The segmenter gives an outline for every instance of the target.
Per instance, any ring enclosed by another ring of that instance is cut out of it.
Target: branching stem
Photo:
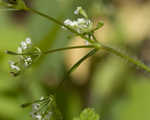
[[[58,25],[61,25],[59,26],[64,27],[73,33],[74,33],[84,39],[88,40],[89,42],[94,44],[96,42],[92,40],[91,39],[84,36],[84,35],[79,33],[73,29],[64,24],[56,19],[52,17],[38,11],[32,8],[28,8],[28,11],[30,11],[39,15],[51,21],[52,21]]]
[[[61,48],[54,49],[41,52],[41,54],[47,54],[61,51],[69,50],[74,49],[87,48],[95,48],[95,46],[93,45],[85,45],[81,46],[73,46]],[[38,53],[18,53],[11,51],[7,50],[6,53],[12,55],[38,55]]]
[[[85,48],[95,48],[95,46],[93,45],[86,45],[88,46],[82,45],[84,46],[73,46],[61,48],[51,50],[45,51],[44,50],[43,54],[53,53],[54,52],[61,51],[74,49]]]
[[[95,40],[93,40],[90,38],[86,37],[82,34],[79,33],[73,29],[67,26],[61,22],[54,18],[38,11],[34,9],[30,8],[28,8],[28,11],[30,11],[39,15],[43,17],[48,19],[48,20],[52,21],[61,26],[64,27],[69,30],[73,33],[74,33],[84,39],[90,42],[93,46],[90,46],[97,49],[98,49],[102,48],[107,51],[121,57],[122,58],[129,61],[130,62],[147,71],[150,72],[150,68],[146,65],[140,61],[133,58],[123,53],[122,53],[119,51],[113,48],[106,46],[101,43],[97,41],[96,37],[93,35],[93,39]],[[65,48],[61,48],[63,49],[59,49],[45,52],[45,53],[49,52],[48,53],[54,52],[58,50],[58,51],[61,50],[68,50]],[[69,49],[73,49],[75,48],[71,48]],[[84,48],[86,48],[85,46]]]

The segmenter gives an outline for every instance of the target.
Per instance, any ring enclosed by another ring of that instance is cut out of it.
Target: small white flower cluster
[[[74,12],[75,15],[80,15],[84,17],[84,18],[88,18],[88,17],[84,9],[80,6],[78,7],[77,8]]]
[[[16,64],[15,66],[15,62],[11,61],[9,61],[9,62],[11,69],[12,69],[19,72],[21,70]]]
[[[77,8],[74,12],[74,14],[79,15],[82,10],[82,7],[80,6],[78,7]]]
[[[28,57],[24,58],[24,66],[27,67],[32,64],[32,59],[29,55]]]
[[[34,120],[50,120],[52,115],[52,112],[48,111],[44,111],[43,108],[44,110],[43,105],[45,104],[39,103],[34,103],[32,106],[32,110],[31,115]],[[44,100],[44,99],[42,96],[40,100],[42,100],[40,101]],[[43,102],[44,102],[45,101],[43,101]]]
[[[33,47],[32,43],[30,38],[29,37],[24,40],[26,41],[22,41],[20,44],[20,45],[17,50],[17,54],[20,54],[18,55],[17,56],[17,60],[18,58],[17,62],[12,62],[14,61],[9,62],[11,70],[11,73],[14,75],[18,75],[18,73],[20,73],[22,69],[29,67],[33,62],[33,59],[37,58],[35,56],[41,55],[40,54],[41,52],[39,48]],[[34,55],[31,53],[36,53],[36,55]],[[29,54],[30,52],[31,54]]]
[[[21,42],[20,47],[18,47],[18,53],[21,53],[25,51],[23,50],[26,50],[32,46],[31,38],[26,38],[26,40]]]
[[[18,48],[18,53],[20,53],[21,54],[26,52],[27,50],[28,52],[28,48],[29,50],[32,46],[31,38],[27,37],[29,38],[26,38],[26,40],[21,42],[20,46]],[[32,58],[31,57],[26,55],[27,56],[23,56],[23,54],[21,57],[24,62],[24,66],[27,67],[32,63]]]
[[[69,19],[67,19],[64,21],[64,25],[65,25],[77,31],[77,32],[82,34],[83,33],[87,33],[91,31],[93,27],[93,24],[90,19],[89,20],[86,14],[82,8],[83,7],[77,7],[77,8],[74,12],[74,14],[78,15],[82,15],[84,17],[82,18],[78,18],[77,20],[73,20],[73,21]]]

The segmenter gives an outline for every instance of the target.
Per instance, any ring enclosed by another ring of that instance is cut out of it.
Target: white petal
[[[26,37],[26,43],[28,44],[32,44],[31,40],[32,39],[28,37],[27,39]]]
[[[20,68],[17,66],[13,64],[10,64],[11,69],[16,69],[14,70],[20,71]]]
[[[78,6],[80,7],[76,7],[78,8],[74,11],[74,14],[78,15],[80,11],[81,9],[82,11],[82,7]]]
[[[27,49],[27,45],[26,42],[22,41],[24,42],[21,42],[21,45],[22,49],[25,49],[23,50]]]

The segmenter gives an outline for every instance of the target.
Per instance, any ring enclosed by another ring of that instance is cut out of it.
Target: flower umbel
[[[94,28],[93,23],[88,17],[86,13],[82,7],[77,7],[77,8],[74,12],[75,15],[79,15],[83,17],[80,17],[75,20],[66,19],[64,22],[64,25],[66,25],[62,28],[66,28],[64,27],[66,26],[74,30],[78,33],[83,35],[85,39],[86,38],[87,38],[86,40],[87,42],[85,43],[93,43],[94,39],[93,38],[94,35],[93,34],[95,31],[103,26],[102,22],[98,23],[96,27],[97,28]]]
[[[22,72],[21,71],[25,70],[25,68],[28,68],[41,54],[41,52],[39,48],[33,46],[30,38],[26,38],[25,41],[22,41],[19,46],[17,50],[17,53],[14,53],[10,51],[7,51],[7,53],[17,55],[15,58],[17,59],[14,61],[9,62],[11,71],[12,72],[9,72],[15,76],[20,75],[18,74]]]
[[[17,76],[20,72],[21,71],[20,67],[15,64],[18,64],[13,61],[9,61],[11,72],[9,73],[11,73],[15,76]]]
[[[73,21],[69,19],[65,20],[64,23],[65,25],[70,27],[71,28],[72,28],[77,31],[77,32],[82,34],[85,33],[90,32],[92,30],[93,22],[92,24],[91,20],[83,18],[78,18],[78,19]]]
[[[81,18],[77,18],[77,20],[73,20],[67,19],[64,21],[64,25],[65,25],[73,29],[79,33],[81,34],[90,32],[92,30],[93,26],[93,24],[91,20],[87,18],[89,17],[87,16],[86,12],[81,8],[83,7],[77,7],[77,8],[74,12],[74,14],[83,16]]]
[[[54,119],[58,120],[62,120],[62,117],[59,110],[56,105],[56,103],[54,98],[55,97],[51,95],[45,98],[43,97],[41,97],[40,100],[37,101],[32,104],[32,110],[31,114],[30,114],[33,119],[36,120],[54,120]]]

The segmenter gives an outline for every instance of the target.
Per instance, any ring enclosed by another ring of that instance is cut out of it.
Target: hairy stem
[[[127,55],[126,54],[119,51],[113,48],[106,46],[103,45],[102,48],[109,52],[121,57],[122,58],[130,62],[131,63],[132,63],[141,68],[148,72],[150,72],[150,67],[149,67],[140,61],[133,58]]]
[[[51,21],[55,22],[57,24],[66,28],[77,35],[78,35],[82,38],[86,40],[87,40],[94,45],[94,47],[98,49],[101,48],[101,47],[109,52],[121,57],[126,60],[127,60],[132,63],[145,70],[149,72],[150,72],[150,68],[144,64],[140,61],[132,58],[132,57],[125,55],[127,54],[122,53],[119,51],[110,47],[104,45],[98,42],[95,36],[93,35],[94,42],[92,39],[86,37],[82,34],[79,33],[73,29],[65,25],[59,21],[52,17],[44,14],[38,11],[31,8],[27,8],[29,9],[27,10],[35,13],[41,16],[50,20]]]

